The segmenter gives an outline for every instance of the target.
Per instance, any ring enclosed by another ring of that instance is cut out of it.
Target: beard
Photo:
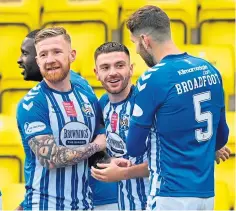
[[[29,81],[37,81],[39,82],[43,80],[43,76],[42,76],[38,67],[39,66],[33,66],[30,68],[25,68],[24,75],[24,80]]]
[[[41,73],[43,77],[44,78],[48,81],[52,83],[57,83],[63,81],[67,76],[69,72],[70,68],[70,66],[66,67],[61,67],[61,70],[59,72],[55,71],[47,71],[41,72]]]
[[[139,55],[140,53],[140,55],[147,65],[147,66],[151,68],[152,67],[156,65],[156,62],[154,62],[154,57],[153,59],[152,55],[149,54],[142,44],[141,42],[139,45],[140,51]]]
[[[125,90],[129,83],[131,77],[130,73],[128,76],[124,77],[123,76],[120,80],[122,81],[121,87],[117,90],[118,89],[114,90],[112,89],[114,88],[110,88],[105,82],[101,82],[102,84],[102,85],[107,92],[111,94],[119,94],[124,90]]]

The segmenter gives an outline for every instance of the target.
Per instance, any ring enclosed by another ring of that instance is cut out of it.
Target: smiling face
[[[104,53],[101,54],[97,57],[96,62],[96,70],[95,70],[97,78],[102,84],[104,88],[108,93],[113,94],[118,94],[122,92],[131,82],[131,78],[133,71],[133,67],[134,66],[130,65],[130,61],[128,55],[124,52],[120,52],[114,51],[116,52]]]
[[[74,50],[71,50],[71,47],[69,42],[65,40],[63,36],[59,35],[54,37],[47,38],[41,41],[36,44],[37,58],[37,62],[40,68],[40,71],[44,78],[48,81],[52,83],[55,83],[63,81],[67,76],[69,72],[70,68],[70,64],[74,61],[75,57],[76,54]]]
[[[34,39],[26,37],[23,41],[21,47],[21,55],[18,60],[17,63],[18,63],[20,68],[24,70],[20,73],[24,76],[24,80],[40,81],[42,80],[42,76],[39,69],[38,65],[37,65],[35,57],[36,57],[36,50],[34,44]]]

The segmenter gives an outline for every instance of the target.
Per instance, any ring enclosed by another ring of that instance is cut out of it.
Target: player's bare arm
[[[105,146],[105,136],[102,134],[97,136],[94,142],[88,144],[80,147],[74,148],[71,149],[63,146],[58,146],[55,141],[53,136],[51,135],[42,135],[34,137],[33,138],[29,140],[29,145],[39,161],[42,166],[47,168],[49,169],[65,167],[69,165],[74,165],[81,161],[82,161],[88,158],[95,153],[99,151],[104,150]]]

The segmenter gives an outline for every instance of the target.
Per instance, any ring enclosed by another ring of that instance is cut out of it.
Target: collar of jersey
[[[48,89],[53,92],[59,94],[69,94],[73,92],[74,86],[72,82],[71,85],[71,90],[64,92],[63,92],[50,88],[44,80],[42,80],[41,85],[42,85],[47,89]]]
[[[167,60],[178,59],[176,58],[180,59],[184,57],[189,56],[185,51],[184,53],[180,54],[171,54],[164,57],[160,62],[161,63]]]
[[[134,92],[135,87],[136,86],[132,85],[129,93],[127,97],[123,100],[119,102],[113,103],[111,101],[111,105],[116,107],[117,106],[122,104],[128,100],[132,95]]]

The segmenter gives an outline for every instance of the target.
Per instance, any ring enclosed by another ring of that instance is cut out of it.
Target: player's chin
[[[116,94],[120,93],[123,89],[122,84],[115,86],[109,86],[107,87],[107,91],[112,94]]]
[[[120,89],[109,89],[109,93],[114,94],[119,94],[122,90],[122,88],[118,88]]]

